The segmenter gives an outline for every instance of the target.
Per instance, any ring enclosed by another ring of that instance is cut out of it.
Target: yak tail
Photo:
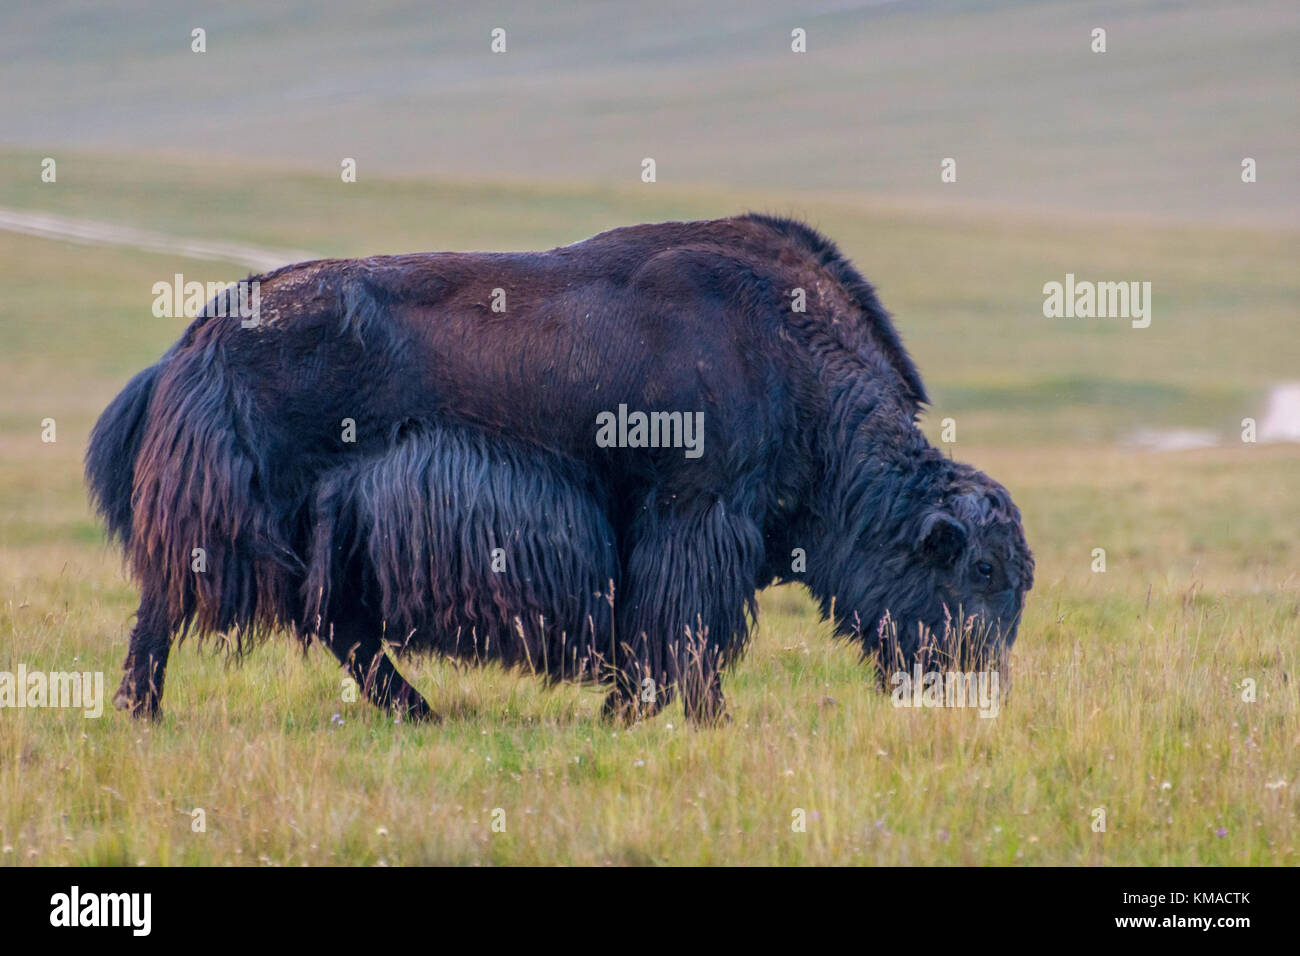
[[[235,648],[242,650],[247,639],[296,622],[302,563],[291,546],[292,507],[274,500],[269,486],[273,477],[265,457],[268,444],[265,424],[252,402],[250,391],[239,382],[218,343],[179,351],[128,386],[102,418],[87,459],[93,487],[112,528],[124,540],[131,573],[182,634],[192,626],[201,634],[234,632]]]
[[[110,536],[124,546],[129,545],[132,523],[132,499],[136,459],[143,439],[147,415],[162,367],[160,363],[138,373],[111,403],[99,418],[91,433],[84,464],[86,478],[94,506],[105,522]]]

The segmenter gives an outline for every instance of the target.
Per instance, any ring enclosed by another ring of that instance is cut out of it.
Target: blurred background
[[[1284,0],[1243,2],[771,2],[767,0],[512,3],[322,2],[247,4],[116,2],[97,4],[10,1],[0,45],[0,138],[12,145],[270,163],[328,173],[342,156],[356,157],[363,178],[394,174],[617,185],[633,181],[643,155],[657,159],[662,183],[883,197],[944,208],[954,204],[1231,223],[1293,225],[1300,210],[1296,5]],[[939,191],[938,161],[950,156],[960,161],[957,187]],[[1260,160],[1256,187],[1241,190],[1239,162],[1246,154]],[[490,55],[490,31],[506,30],[506,53]],[[207,30],[207,54],[190,52],[194,27]],[[794,28],[806,30],[806,54],[790,51]],[[1106,53],[1092,52],[1092,29],[1106,29]]]

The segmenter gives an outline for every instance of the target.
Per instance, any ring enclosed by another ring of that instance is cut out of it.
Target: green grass
[[[600,723],[598,693],[568,686],[548,691],[532,676],[418,658],[402,669],[447,719],[438,727],[395,726],[367,705],[343,703],[340,671],[326,654],[272,642],[236,666],[212,646],[183,645],[171,658],[163,722],[142,726],[113,711],[96,720],[57,710],[0,710],[0,862],[17,864],[442,863],[1300,864],[1296,754],[1300,746],[1300,502],[1295,493],[1300,447],[1241,445],[1155,456],[1115,444],[1129,427],[1196,424],[1231,438],[1272,382],[1296,374],[1297,234],[957,216],[756,194],[447,182],[340,183],[276,170],[71,157],[55,187],[17,185],[30,153],[0,157],[0,204],[99,218],[191,235],[348,254],[444,248],[528,248],[567,242],[612,225],[657,218],[716,216],[754,205],[808,215],[837,240],[882,291],[937,400],[924,425],[934,439],[943,416],[959,423],[954,453],[1005,482],[1022,508],[1039,570],[1013,660],[1013,691],[994,720],[966,710],[900,710],[874,688],[852,649],[836,644],[797,588],[767,591],[753,649],[726,679],[733,723],[709,731],[685,727],[680,706],[630,729]],[[150,316],[150,284],[179,270],[201,280],[239,277],[234,267],[0,234],[0,670],[101,670],[112,694],[136,596],[86,508],[79,461],[93,419],[132,372],[162,353],[183,323]],[[1153,280],[1158,298],[1150,330],[1042,318],[1040,285],[1067,272]],[[39,441],[44,417],[57,419],[58,442]],[[1107,549],[1106,573],[1089,570],[1095,547]],[[1094,809],[1106,809],[1107,832],[1091,831]],[[192,832],[193,809],[206,811],[206,832]],[[791,830],[795,810],[807,811],[806,833]],[[1254,703],[1241,699],[1246,678],[1257,684]],[[505,832],[491,829],[495,809],[505,811]]]

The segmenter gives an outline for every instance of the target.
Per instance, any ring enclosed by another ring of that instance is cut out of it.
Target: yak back
[[[551,251],[518,253],[427,253],[302,263],[259,276],[261,308],[257,327],[197,322],[186,335],[197,347],[212,339],[262,415],[270,459],[294,458],[304,476],[342,449],[343,421],[353,423],[358,453],[380,451],[413,421],[448,421],[474,425],[617,471],[631,458],[605,455],[594,447],[596,416],[625,404],[630,410],[704,412],[705,442],[715,470],[679,480],[716,483],[718,467],[730,473],[782,457],[781,442],[815,424],[808,416],[824,415],[826,381],[865,382],[912,418],[927,399],[918,373],[872,288],[828,239],[796,220],[753,214],[721,220],[651,224],[618,228]],[[681,449],[655,449],[640,457],[654,472],[680,471]],[[806,290],[807,311],[792,309],[796,289]]]

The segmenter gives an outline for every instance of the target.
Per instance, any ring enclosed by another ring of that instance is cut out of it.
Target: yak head
[[[1027,591],[1032,587],[1034,563],[1024,535],[1020,514],[1004,487],[975,469],[938,456],[891,493],[865,496],[871,500],[847,536],[849,542],[839,556],[835,586],[834,607],[823,607],[833,614],[839,632],[861,640],[865,654],[874,658],[880,675],[921,664],[927,669],[979,670],[1000,667],[1015,640]]]

